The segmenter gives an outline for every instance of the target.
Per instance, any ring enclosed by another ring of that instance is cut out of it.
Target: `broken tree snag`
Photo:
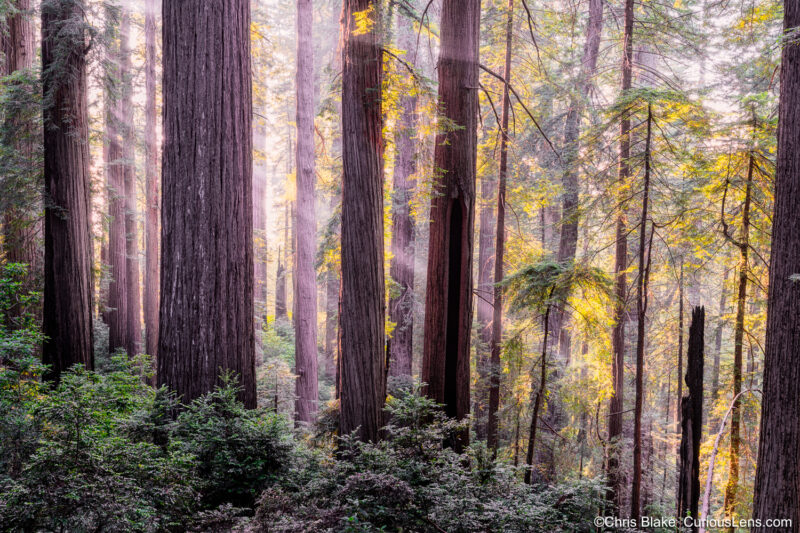
[[[681,402],[682,422],[681,420],[682,435],[680,449],[680,459],[678,505],[680,517],[688,515],[698,517],[700,484],[699,479],[700,462],[699,457],[702,433],[704,354],[704,328],[705,312],[703,306],[693,308],[689,336],[687,359],[687,370],[685,381],[688,388],[688,394],[682,398]]]

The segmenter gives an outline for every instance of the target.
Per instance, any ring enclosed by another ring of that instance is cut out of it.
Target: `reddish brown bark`
[[[313,13],[311,0],[297,0],[297,34],[296,113],[297,135],[296,151],[297,171],[297,205],[295,211],[296,245],[295,264],[295,334],[296,388],[295,421],[308,423],[313,421],[318,408],[317,357],[317,295],[315,261],[316,249],[315,180],[313,42],[312,25]]]
[[[145,352],[157,358],[158,330],[159,242],[158,232],[159,228],[159,174],[158,163],[159,159],[157,139],[156,78],[156,0],[147,0],[145,10],[145,82],[146,90],[145,113],[145,192],[146,196],[145,219],[145,268],[143,305],[145,330]]]
[[[121,106],[123,159],[122,168],[124,179],[125,209],[125,247],[126,287],[125,294],[127,301],[126,329],[127,335],[125,346],[129,355],[141,353],[141,306],[140,285],[137,207],[137,195],[134,154],[135,138],[133,130],[132,75],[129,41],[130,27],[130,14],[123,8],[120,29],[120,77],[122,92],[120,102]]]
[[[410,203],[414,193],[415,183],[411,178],[416,173],[416,154],[415,143],[417,118],[416,113],[417,99],[416,95],[406,94],[400,100],[401,115],[399,121],[399,127],[395,137],[396,152],[393,179],[392,208],[392,230],[390,275],[397,285],[397,293],[389,300],[389,320],[395,324],[389,344],[389,374],[393,376],[410,376],[412,371],[413,337],[413,329],[415,238],[415,222],[411,212]],[[412,68],[416,63],[416,33],[413,27],[413,20],[404,13],[397,17],[398,25],[398,46],[406,51],[405,60]]]
[[[106,149],[104,152],[107,187],[109,231],[107,256],[110,274],[106,316],[109,329],[109,351],[112,353],[119,349],[128,350],[128,317],[126,239],[126,214],[125,175],[123,163],[123,143],[120,131],[122,108],[120,101],[121,84],[120,51],[119,42],[113,42],[109,45],[112,51],[106,63],[105,120]]]
[[[373,441],[378,440],[386,389],[386,361],[384,337],[385,303],[383,260],[383,242],[382,115],[381,110],[382,52],[376,29],[380,8],[375,0],[345,0],[343,5],[342,26],[343,45],[342,102],[342,149],[343,155],[341,252],[340,369],[340,431],[343,436],[357,430],[360,440]],[[357,31],[355,13],[368,11],[374,22],[368,31]]]
[[[336,378],[336,363],[338,320],[339,292],[340,284],[336,270],[332,265],[329,264],[326,275],[326,318],[325,341],[325,376],[333,380]]]
[[[255,367],[254,363],[252,189],[252,115],[250,49],[250,4],[248,0],[219,0],[213,3],[167,2],[163,4],[163,49],[164,137],[162,173],[162,243],[160,293],[158,378],[187,402],[215,388],[223,371],[237,373],[241,387],[240,398],[248,408],[256,407]]]
[[[500,375],[502,371],[500,357],[502,342],[502,322],[503,290],[498,284],[504,279],[505,214],[506,189],[508,169],[509,114],[510,106],[509,85],[511,81],[511,55],[513,31],[513,18],[514,0],[509,0],[506,33],[506,40],[503,99],[501,115],[501,133],[499,175],[497,198],[494,275],[492,330],[490,342],[489,389],[489,398],[487,432],[487,444],[491,450],[496,451],[498,444],[497,434],[498,430],[497,414],[500,401]]]
[[[615,292],[614,319],[615,323],[612,334],[612,377],[613,391],[609,406],[608,439],[611,445],[606,463],[609,490],[607,498],[613,507],[613,513],[619,516],[621,489],[621,478],[619,474],[619,448],[622,431],[624,404],[624,375],[625,333],[627,284],[626,277],[628,248],[627,243],[627,219],[624,201],[619,206],[616,224],[615,267]],[[633,52],[632,43],[634,8],[634,0],[625,0],[621,92],[631,89]],[[629,164],[631,136],[630,131],[631,127],[630,118],[625,114],[620,123],[620,141],[619,152],[618,185],[621,189],[620,198],[625,200],[625,190],[630,174]]]
[[[73,2],[50,0],[42,3],[42,52],[44,107],[44,172],[45,190],[48,200],[45,210],[45,260],[43,331],[46,337],[41,360],[50,367],[45,377],[58,381],[62,372],[77,362],[93,369],[93,348],[91,262],[92,251],[89,225],[90,191],[86,89],[86,46],[88,38],[81,33],[64,35],[60,30],[65,24],[83,26],[85,22],[83,11]]]
[[[41,247],[42,225],[39,210],[41,206],[41,191],[33,198],[25,197],[21,202],[8,205],[4,202],[0,202],[5,208],[2,219],[4,252],[6,261],[12,263],[23,263],[28,265],[28,273],[25,290],[40,291],[43,263],[43,256]],[[0,37],[0,47],[5,63],[2,71],[3,75],[9,75],[21,70],[31,69],[36,52],[31,17],[31,0],[15,0],[13,7],[16,11],[6,18]],[[21,175],[13,177],[12,181],[28,182],[35,179],[36,165],[36,144],[30,141],[38,132],[36,122],[23,120],[9,112],[6,117],[5,134],[14,138],[3,140],[14,146],[14,152],[11,156],[10,166],[15,167],[22,166],[24,170],[14,170]],[[20,185],[40,191],[41,185],[37,179],[32,186],[26,183]],[[15,307],[11,310],[12,314],[22,310]],[[35,313],[39,317],[42,311],[38,309]]]
[[[478,71],[480,0],[443,0],[441,19],[441,46],[438,64],[440,112],[459,128],[437,134],[433,165],[439,174],[436,185],[436,193],[432,199],[427,282],[422,377],[428,396],[442,404],[447,415],[459,419],[466,417],[470,409],[470,340],[472,316],[472,269],[478,106]],[[458,437],[454,445],[457,450],[468,443],[468,432]]]
[[[797,42],[800,19],[800,2],[788,0],[784,3],[784,30],[794,40],[785,42],[782,56],[775,196],[772,236],[773,245],[769,273],[769,287],[760,440],[755,485],[753,517],[764,522],[770,518],[792,518],[792,526],[781,531],[800,531],[800,382],[800,285],[795,276],[800,272],[800,227],[797,223],[797,207],[800,203],[800,47]],[[764,526],[752,529],[758,533],[779,530]]]

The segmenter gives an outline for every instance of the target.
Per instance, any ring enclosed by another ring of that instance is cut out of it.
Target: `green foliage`
[[[182,452],[195,456],[198,464],[198,474],[201,480],[200,487],[204,501],[209,508],[224,503],[231,503],[242,506],[252,506],[256,497],[264,487],[275,482],[279,475],[283,473],[293,447],[290,431],[284,419],[276,414],[258,410],[247,410],[237,399],[238,390],[232,377],[227,375],[222,387],[194,401],[178,415],[175,428],[175,447]]]
[[[336,458],[327,458],[318,452],[306,454],[284,483],[264,492],[256,516],[256,526],[267,531],[421,531],[588,531],[601,492],[598,483],[587,482],[535,492],[520,482],[516,469],[494,461],[484,445],[476,445],[462,456],[443,446],[443,442],[463,429],[463,423],[448,419],[433,401],[421,395],[417,387],[388,399],[386,408],[390,422],[384,429],[385,439],[377,444],[359,442],[352,436],[342,437]]]

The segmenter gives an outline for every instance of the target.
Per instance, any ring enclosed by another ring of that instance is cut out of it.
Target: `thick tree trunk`
[[[645,143],[644,163],[645,167],[644,176],[642,207],[639,231],[638,270],[637,285],[637,333],[636,356],[634,424],[633,465],[633,477],[631,491],[631,518],[639,520],[641,514],[642,458],[642,420],[644,396],[644,361],[647,305],[648,305],[648,287],[652,242],[652,233],[649,244],[646,236],[647,232],[650,184],[650,156],[652,121],[652,110],[648,104],[647,115],[647,131]]]
[[[620,204],[616,222],[615,271],[615,294],[614,319],[615,323],[612,334],[612,376],[613,392],[609,406],[608,440],[611,445],[607,462],[607,474],[609,489],[607,497],[615,515],[619,516],[622,485],[619,473],[619,447],[621,443],[624,405],[624,383],[626,300],[627,290],[626,272],[628,255],[626,202]],[[634,10],[634,0],[625,0],[624,16],[623,53],[621,93],[631,89],[633,52],[632,41]],[[626,114],[620,122],[620,134],[618,186],[625,190],[630,174],[629,161],[630,157],[631,127],[630,119]],[[625,200],[626,192],[620,192],[620,199]]]
[[[93,345],[91,263],[92,250],[89,225],[90,191],[86,89],[86,49],[88,38],[83,32],[65,35],[61,29],[66,25],[82,27],[86,23],[83,12],[77,4],[61,0],[49,0],[42,3],[42,52],[44,108],[44,171],[45,193],[48,200],[45,210],[45,261],[43,332],[46,336],[41,361],[50,367],[45,378],[58,381],[62,372],[77,362],[93,369]]]
[[[797,207],[800,203],[800,48],[797,44],[797,33],[800,26],[800,2],[788,0],[784,4],[784,30],[793,40],[784,44],[781,67],[781,84],[775,193],[768,302],[760,441],[755,484],[753,517],[762,520],[779,517],[792,519],[792,526],[781,531],[800,531],[800,454],[800,360],[800,284],[794,276],[800,272],[800,227],[797,223]],[[752,529],[759,533],[777,529],[762,527]]]
[[[386,391],[385,314],[385,296],[383,258],[383,154],[381,105],[382,59],[381,45],[374,24],[368,32],[356,28],[356,14],[368,10],[376,23],[380,14],[379,4],[373,0],[344,0],[342,23],[343,44],[342,105],[343,157],[341,253],[340,368],[340,434],[345,435],[357,430],[361,441],[378,440]]]
[[[395,324],[392,337],[389,342],[389,375],[394,376],[410,376],[412,372],[413,344],[415,237],[415,224],[410,203],[414,193],[415,182],[412,178],[416,171],[416,152],[417,96],[412,94],[401,96],[399,127],[395,137],[396,153],[393,180],[392,209],[392,238],[391,243],[392,255],[390,274],[397,286],[397,293],[389,300],[389,320]],[[413,68],[416,64],[416,35],[411,17],[402,14],[397,17],[398,29],[398,46],[406,51],[405,60]],[[410,2],[412,10],[414,5]]]
[[[145,279],[144,296],[145,352],[157,358],[158,332],[159,240],[158,235],[159,203],[159,174],[158,163],[159,159],[157,139],[156,80],[156,0],[147,0],[145,16],[145,81],[146,89],[145,112],[145,191],[146,197],[145,220]]]
[[[163,2],[164,123],[161,288],[159,323],[158,380],[179,394],[185,403],[213,389],[220,382],[221,372],[231,371],[238,375],[241,399],[248,408],[256,407],[253,312],[252,175],[252,115],[250,49],[250,4],[248,0],[219,0],[213,3]]]
[[[297,0],[297,38],[296,113],[297,135],[296,151],[297,171],[297,203],[294,226],[297,230],[295,273],[295,333],[296,389],[295,418],[297,422],[309,423],[313,421],[318,407],[317,356],[317,293],[315,263],[316,256],[315,171],[313,37],[312,27],[313,13],[312,0]]]
[[[433,166],[440,172],[436,186],[437,191],[432,200],[427,281],[422,379],[427,385],[427,396],[444,405],[445,413],[452,418],[462,419],[470,413],[470,340],[472,316],[472,268],[478,109],[478,69],[480,0],[444,0],[442,5],[440,54],[438,64],[440,110],[459,128],[437,135]],[[457,450],[468,444],[469,432],[464,432],[452,443]]]
[[[498,423],[497,416],[500,400],[500,376],[502,371],[500,357],[502,342],[502,324],[503,290],[498,284],[504,279],[505,216],[505,206],[508,165],[509,118],[510,104],[509,87],[511,79],[511,58],[513,31],[513,18],[514,0],[508,0],[508,17],[506,31],[506,40],[503,99],[501,119],[501,134],[499,176],[497,196],[497,209],[495,247],[492,332],[490,340],[491,355],[489,369],[489,414],[487,426],[487,444],[492,451],[496,453],[498,442]]]
[[[135,139],[133,128],[132,77],[129,41],[130,27],[130,13],[123,8],[120,29],[120,77],[122,85],[121,104],[123,161],[122,168],[124,179],[125,205],[125,249],[127,309],[126,324],[127,337],[125,345],[127,353],[132,356],[141,352],[141,310],[138,232],[137,205],[137,193],[134,155]]]
[[[700,448],[702,440],[704,356],[704,330],[705,312],[703,307],[695,307],[692,312],[692,321],[690,327],[687,357],[687,372],[685,378],[689,394],[682,398],[682,434],[680,450],[678,505],[679,517],[691,516],[698,517],[700,489]],[[693,532],[698,528],[692,527]]]
[[[43,265],[43,257],[41,245],[42,225],[40,213],[41,205],[41,193],[39,184],[37,198],[25,198],[25,205],[4,205],[5,209],[2,221],[5,258],[8,263],[23,263],[28,265],[28,274],[25,287],[26,291],[40,291]],[[31,70],[36,52],[31,17],[31,0],[16,0],[13,7],[18,11],[6,19],[3,30],[0,34],[0,46],[5,62],[2,72],[6,76],[18,71]],[[11,167],[22,166],[21,176],[14,180],[26,181],[35,177],[36,167],[36,144],[32,139],[39,133],[36,121],[23,121],[12,114],[8,114],[4,130],[13,137],[3,141],[14,146],[14,154],[9,154],[13,160],[9,162]],[[10,310],[12,314],[23,311],[16,307]],[[41,317],[41,308],[34,313],[37,317]]]
[[[740,241],[736,243],[740,253],[738,286],[737,291],[737,310],[734,335],[733,397],[738,396],[742,389],[743,355],[748,276],[748,271],[750,215],[754,166],[754,156],[750,153],[745,188],[745,199],[742,211],[742,224]],[[730,517],[735,513],[739,479],[739,456],[741,440],[740,432],[741,420],[741,402],[737,402],[733,405],[731,417],[731,429],[729,447],[729,472],[724,501],[725,516]]]

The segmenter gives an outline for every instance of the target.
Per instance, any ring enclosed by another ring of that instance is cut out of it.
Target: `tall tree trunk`
[[[381,105],[382,59],[381,44],[375,27],[380,15],[380,5],[373,0],[344,0],[342,23],[343,44],[342,107],[343,157],[341,253],[340,368],[340,431],[343,436],[357,430],[361,440],[374,441],[378,439],[386,390],[385,320],[385,296],[383,258],[383,154]],[[357,27],[356,14],[368,12],[374,23],[367,32]]]
[[[109,226],[108,257],[110,276],[108,288],[107,317],[109,329],[109,352],[113,353],[119,349],[128,350],[128,315],[126,243],[126,219],[125,173],[123,164],[122,115],[122,106],[120,102],[121,86],[121,50],[119,42],[110,42],[111,54],[107,61],[105,101],[105,129],[107,148],[104,153],[107,157],[104,163],[107,180],[107,187]]]
[[[44,308],[43,323],[44,343],[41,361],[50,367],[45,378],[58,381],[62,372],[77,362],[93,369],[92,289],[91,278],[92,249],[89,224],[90,190],[86,80],[86,49],[88,38],[84,31],[65,34],[61,29],[66,25],[80,28],[87,24],[79,4],[63,0],[47,0],[41,5],[42,27],[42,53],[44,109],[44,171],[45,193],[48,200],[45,210]]]
[[[619,515],[622,485],[619,470],[619,447],[621,443],[624,405],[624,383],[626,300],[627,291],[626,286],[627,256],[628,252],[626,203],[623,201],[619,207],[616,224],[615,267],[615,285],[614,326],[612,334],[612,376],[613,392],[609,406],[608,440],[611,445],[607,462],[607,474],[609,489],[607,497],[617,516]],[[632,40],[634,12],[634,0],[625,0],[621,92],[630,91],[632,79],[632,63],[633,55]],[[631,127],[630,118],[625,114],[620,123],[620,137],[618,179],[618,187],[622,188],[620,199],[625,201],[625,190],[630,174],[629,161],[630,157]]]
[[[497,198],[497,211],[495,245],[492,333],[490,340],[491,356],[489,368],[489,414],[487,428],[488,437],[487,444],[492,451],[496,453],[498,442],[498,423],[497,416],[500,400],[500,380],[501,370],[500,354],[502,342],[502,314],[503,298],[502,289],[498,284],[503,280],[504,274],[505,216],[505,206],[508,165],[508,133],[510,104],[509,87],[511,79],[511,55],[513,32],[513,20],[514,0],[509,0],[506,33],[506,40],[503,99],[501,119],[501,134],[499,176]]]
[[[9,112],[5,118],[4,135],[12,137],[3,140],[14,147],[13,154],[9,154],[11,159],[8,163],[12,168],[21,166],[22,170],[14,170],[21,175],[12,179],[26,182],[34,178],[35,188],[39,192],[35,198],[25,197],[22,205],[5,205],[2,221],[5,258],[8,263],[23,263],[28,265],[28,273],[25,287],[26,291],[40,291],[43,264],[43,256],[40,242],[42,234],[42,224],[39,211],[41,204],[41,185],[36,176],[36,144],[33,138],[39,133],[36,121],[24,121]],[[36,53],[31,16],[31,0],[15,0],[13,8],[17,11],[6,18],[3,30],[0,34],[0,46],[5,62],[2,72],[6,77],[18,71],[31,71]],[[24,311],[16,306],[9,311],[13,314]],[[34,312],[37,317],[41,317],[41,307]],[[27,182],[19,184],[30,187]],[[4,167],[7,161],[2,161]]]
[[[389,274],[397,285],[397,293],[389,300],[389,318],[395,325],[392,337],[389,342],[389,374],[393,376],[410,376],[412,372],[413,344],[415,237],[415,221],[412,214],[410,202],[414,193],[415,183],[412,177],[416,172],[416,150],[417,98],[415,94],[407,94],[401,97],[399,127],[395,138],[396,152],[393,180],[392,209],[392,257]],[[412,67],[416,67],[416,35],[410,14],[401,14],[397,17],[398,31],[398,46],[406,51],[405,60]],[[411,1],[410,9],[417,7]]]
[[[295,270],[295,331],[296,389],[295,418],[297,422],[313,422],[318,406],[317,357],[317,293],[315,263],[316,250],[315,177],[313,41],[313,9],[311,0],[297,0],[297,38],[296,113],[297,135],[296,151],[297,171],[297,204],[295,212],[296,243]]]
[[[130,47],[129,43],[130,25],[130,13],[123,8],[120,29],[120,77],[122,92],[121,96],[122,140],[124,162],[122,168],[124,179],[125,205],[125,249],[127,309],[126,324],[127,337],[125,345],[127,353],[132,356],[141,352],[141,310],[138,233],[137,206],[137,193],[134,154],[135,139],[133,127],[133,115]]]
[[[775,197],[772,237],[773,246],[769,274],[769,284],[760,439],[755,485],[753,517],[764,522],[767,518],[792,518],[792,527],[785,530],[797,532],[800,528],[800,456],[797,452],[800,447],[800,325],[800,284],[796,276],[800,271],[800,227],[797,223],[797,207],[800,203],[800,48],[797,44],[797,32],[800,25],[800,2],[788,0],[784,3],[784,29],[788,36],[793,32],[793,41],[785,43],[782,56]],[[752,530],[758,533],[776,529],[763,526]]]
[[[491,370],[490,363],[492,329],[494,261],[494,237],[496,233],[494,203],[496,189],[494,176],[486,175],[481,178],[478,250],[478,276],[476,294],[478,332],[480,343],[477,349],[477,369],[479,377],[475,393],[474,408],[476,439],[488,441],[488,432],[490,404],[489,395]]]
[[[282,259],[280,246],[278,252],[278,261],[276,277],[275,320],[287,320],[287,291],[286,282],[287,272],[286,268],[289,246],[289,203],[286,201],[284,212],[284,223],[283,227],[284,231],[283,246],[283,261]]]
[[[157,358],[158,332],[159,239],[158,235],[159,203],[159,173],[158,164],[159,158],[156,134],[157,126],[156,93],[156,0],[147,0],[145,16],[145,81],[146,89],[145,112],[145,163],[146,181],[145,188],[146,198],[145,221],[145,277],[144,300],[145,352]]]
[[[224,370],[237,373],[241,387],[240,398],[248,409],[256,406],[255,368],[254,364],[252,198],[252,109],[250,53],[250,4],[248,0],[219,0],[211,4],[196,2],[163,2],[164,127],[161,281],[158,375],[159,383],[167,385],[187,402],[215,388]]]
[[[427,385],[427,395],[442,404],[447,415],[459,419],[466,418],[470,409],[470,340],[472,316],[472,268],[478,109],[478,71],[480,0],[444,0],[442,6],[440,38],[441,44],[438,66],[440,107],[447,119],[459,127],[437,135],[433,166],[442,173],[438,176],[437,192],[432,199],[427,281],[422,379]],[[464,432],[452,443],[457,451],[469,442],[468,432]]]
[[[641,513],[640,503],[642,479],[642,419],[644,396],[644,363],[646,320],[646,316],[648,301],[648,286],[652,245],[652,232],[649,244],[646,236],[647,230],[650,186],[650,169],[652,117],[651,107],[648,103],[647,114],[647,131],[645,143],[644,163],[645,167],[642,206],[639,237],[637,291],[637,333],[635,389],[634,429],[633,462],[633,477],[631,491],[631,518],[639,520]]]
[[[590,0],[588,8],[589,17],[586,28],[586,37],[583,50],[580,75],[570,101],[564,125],[565,169],[562,179],[562,204],[561,229],[557,259],[561,264],[574,261],[576,253],[580,213],[579,207],[578,157],[581,120],[585,106],[588,101],[596,68],[603,21],[603,0]],[[569,316],[562,307],[555,312],[558,329],[559,354],[562,360],[569,361],[570,337],[568,327]]]
[[[679,294],[678,329],[678,348],[677,352],[678,358],[678,375],[677,392],[678,404],[676,408],[675,417],[676,424],[679,424],[681,416],[681,407],[680,402],[683,397],[683,344],[684,322],[684,269],[683,256],[680,260],[679,286],[678,290]]]
[[[692,312],[692,319],[690,327],[687,357],[687,367],[686,382],[690,393],[682,399],[682,436],[680,448],[680,478],[678,498],[678,509],[680,518],[687,516],[698,517],[700,489],[700,448],[702,440],[703,406],[704,344],[704,332],[705,312],[703,307],[695,307]],[[692,527],[692,531],[696,531],[697,527]]]
[[[742,211],[742,223],[740,240],[734,243],[738,246],[740,252],[739,271],[737,294],[737,309],[734,336],[733,396],[739,395],[742,389],[743,355],[748,276],[748,270],[750,215],[753,175],[755,163],[753,154],[748,155],[748,165],[747,178],[745,186],[745,199]],[[741,416],[741,402],[734,402],[731,414],[731,428],[729,448],[729,474],[725,492],[724,507],[726,517],[731,517],[736,510],[736,504],[739,480],[739,457],[741,438],[740,434]],[[728,528],[732,532],[734,528]]]

